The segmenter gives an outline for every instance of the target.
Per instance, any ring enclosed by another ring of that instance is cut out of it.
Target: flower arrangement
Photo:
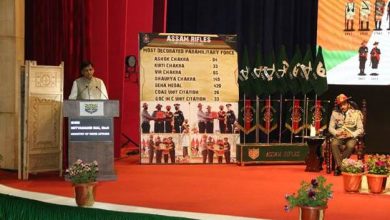
[[[332,188],[333,184],[325,184],[326,180],[323,176],[318,176],[317,178],[313,179],[309,182],[301,181],[301,187],[298,189],[297,194],[286,194],[285,198],[289,204],[285,206],[285,210],[288,211],[297,206],[304,207],[302,206],[317,207],[321,206],[326,208],[328,200],[332,198],[333,194]]]
[[[77,184],[86,183],[96,182],[97,175],[99,170],[98,168],[98,164],[96,160],[90,163],[85,162],[80,159],[78,159],[73,165],[66,170],[66,174],[69,178],[73,184]]]
[[[390,157],[389,156],[376,154],[377,155],[368,155],[367,162],[367,170],[369,174],[387,175],[389,172],[389,161]]]
[[[364,171],[364,165],[362,161],[361,160],[357,160],[346,158],[344,159],[343,160],[341,166],[341,171],[347,173],[354,173],[352,174],[363,173]]]

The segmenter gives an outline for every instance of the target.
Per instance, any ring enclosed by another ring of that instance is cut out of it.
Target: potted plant
[[[387,177],[389,172],[389,157],[385,155],[381,155],[378,154],[374,155],[368,155],[367,160],[366,167],[367,165],[367,180],[369,189],[371,193],[382,193],[385,188],[386,184]]]
[[[285,197],[288,203],[285,207],[286,212],[297,206],[300,208],[300,219],[305,220],[314,219],[318,220],[324,218],[324,211],[327,207],[328,200],[332,198],[333,194],[332,187],[333,184],[326,184],[326,179],[322,176],[318,176],[317,178],[313,179],[309,182],[302,181],[300,187],[296,193],[292,194],[287,194]]]
[[[66,170],[66,175],[70,180],[74,186],[75,192],[76,202],[78,206],[84,207],[93,206],[95,199],[96,183],[97,175],[99,170],[97,160],[90,163],[85,162],[79,159]]]
[[[361,186],[362,178],[364,171],[364,165],[362,161],[360,160],[355,160],[347,158],[343,160],[341,166],[342,176],[343,174],[344,187],[345,191],[350,192],[357,192],[360,190]]]

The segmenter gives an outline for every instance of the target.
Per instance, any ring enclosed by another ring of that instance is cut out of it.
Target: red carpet
[[[241,167],[234,164],[230,165],[137,165],[138,156],[120,159],[115,163],[118,177],[118,181],[106,182],[100,182],[97,191],[97,201],[155,208],[242,216],[275,219],[298,219],[298,209],[286,213],[283,208],[286,203],[284,197],[286,193],[292,193],[296,191],[302,180],[309,180],[319,175],[325,176],[329,182],[334,183],[334,198],[330,200],[326,212],[326,219],[387,219],[390,215],[390,197],[385,195],[367,195],[344,193],[342,178],[327,174],[323,171],[319,173],[312,173],[304,172],[305,165],[272,165],[250,166]],[[47,193],[73,197],[73,189],[70,183],[66,182],[55,173],[48,173],[36,175],[30,175],[30,181],[19,181],[15,172],[0,171],[0,183],[12,187],[30,191]]]

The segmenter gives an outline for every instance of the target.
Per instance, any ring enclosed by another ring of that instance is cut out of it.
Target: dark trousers
[[[167,121],[169,122],[165,122],[165,133],[172,133],[172,127],[171,122]]]
[[[209,163],[213,163],[213,161],[214,151],[212,150],[208,150],[208,161]]]
[[[227,123],[227,133],[233,133],[233,123]]]
[[[156,163],[160,164],[162,160],[162,150],[157,150],[156,153]]]
[[[157,133],[164,133],[164,122],[162,121],[155,121],[154,128],[154,132]]]
[[[177,123],[174,124],[175,133],[181,133],[181,125]]]
[[[150,123],[148,122],[142,122],[141,126],[142,130],[142,133],[149,133],[150,131]]]
[[[230,151],[225,151],[224,154],[226,163],[230,163]]]
[[[173,149],[172,148],[169,152],[170,157],[171,161],[171,163],[175,163],[175,150]]]
[[[206,133],[213,133],[214,127],[213,121],[207,121],[206,124]]]
[[[198,122],[199,132],[200,133],[205,133],[206,129],[206,123],[204,122]]]
[[[225,122],[220,120],[219,123],[220,132],[222,133],[226,133],[226,126]]]
[[[207,162],[207,157],[208,153],[206,148],[205,150],[202,150],[202,160],[203,158],[202,162],[205,163]]]
[[[149,150],[149,163],[153,163],[154,154],[154,150],[152,149],[153,150]]]

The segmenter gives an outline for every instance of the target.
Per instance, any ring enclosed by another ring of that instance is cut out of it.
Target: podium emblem
[[[85,104],[85,111],[91,114],[92,114],[98,111],[98,105],[94,103],[90,103],[92,104]]]
[[[248,156],[253,160],[257,159],[260,155],[259,148],[250,148],[248,151]]]

